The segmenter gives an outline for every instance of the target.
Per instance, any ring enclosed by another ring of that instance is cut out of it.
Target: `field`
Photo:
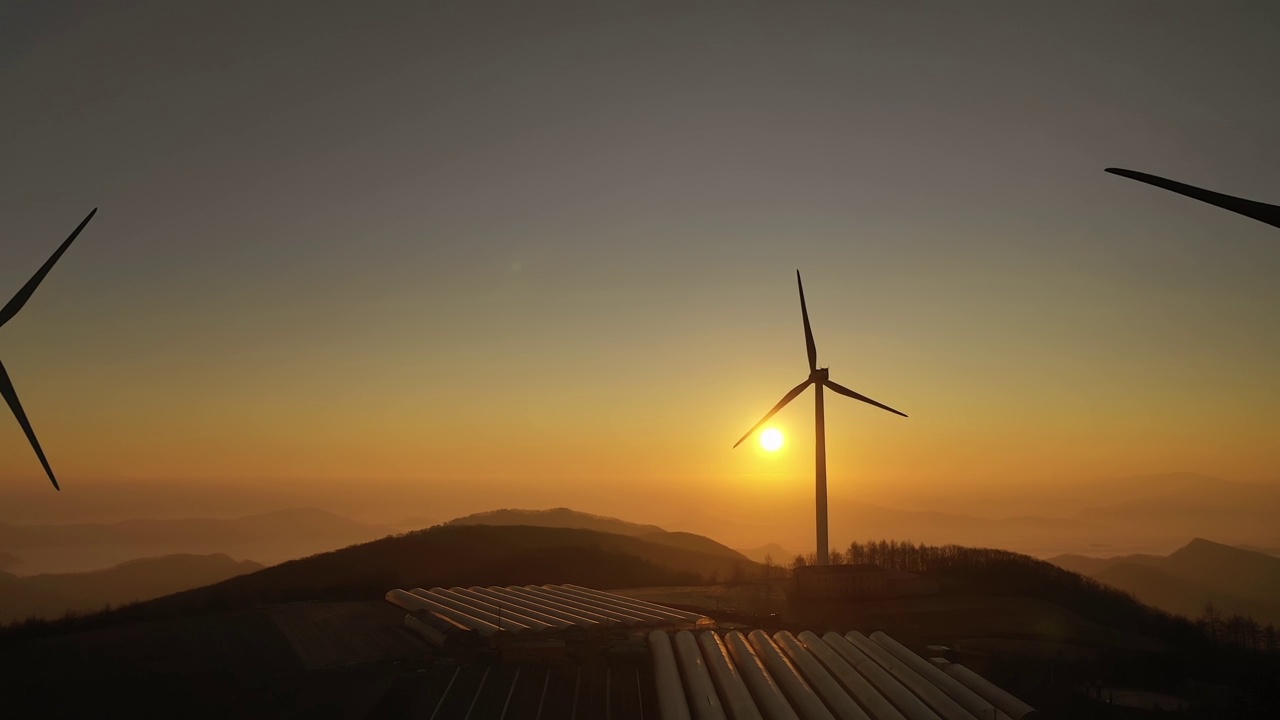
[[[100,717],[104,708],[128,708],[136,715],[181,714],[187,717],[280,717],[300,713],[308,717],[363,717],[407,661],[426,662],[432,659],[427,645],[397,624],[403,615],[380,600],[354,603],[302,603],[210,615],[124,624],[97,630],[0,645],[0,717]]]
[[[421,640],[399,626],[405,612],[384,602],[344,602],[340,603],[299,603],[270,608],[266,613],[286,639],[298,661],[305,670],[333,669],[386,661],[406,660],[421,656],[425,648]]]

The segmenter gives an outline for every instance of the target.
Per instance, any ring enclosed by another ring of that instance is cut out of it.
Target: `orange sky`
[[[1138,18],[1026,8],[997,18],[945,9],[928,23],[900,11],[778,6],[738,13],[591,15],[575,20],[435,16],[408,7],[354,24],[337,8],[318,11],[305,33],[284,16],[227,24],[186,11],[126,24],[93,13],[72,27],[18,27],[0,86],[20,112],[0,118],[4,137],[24,137],[0,186],[0,295],[16,290],[91,206],[103,209],[18,318],[0,331],[0,352],[68,495],[130,479],[170,479],[190,488],[188,512],[197,515],[220,482],[262,477],[297,487],[413,480],[428,488],[493,478],[525,487],[529,505],[592,504],[646,520],[634,497],[685,499],[728,493],[810,495],[812,400],[807,394],[776,418],[789,443],[776,456],[730,445],[806,373],[793,270],[803,271],[820,357],[836,381],[909,413],[907,420],[837,397],[827,403],[832,494],[884,500],[970,483],[1029,483],[1187,470],[1243,481],[1280,483],[1280,238],[1274,229],[1102,173],[1107,165],[1131,166],[1263,200],[1280,198],[1274,94],[1258,93],[1279,61],[1273,39],[1246,17],[1205,9],[1169,19],[1213,39],[1190,49]],[[48,486],[16,423],[0,417],[0,483]]]

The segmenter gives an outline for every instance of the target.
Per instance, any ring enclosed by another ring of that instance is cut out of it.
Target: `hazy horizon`
[[[753,548],[776,542],[795,552],[813,551],[813,500],[811,480],[748,493],[715,484],[668,492],[658,510],[639,510],[649,500],[642,489],[598,483],[568,501],[551,489],[539,489],[518,481],[453,483],[443,492],[437,483],[388,482],[384,494],[361,493],[358,485],[317,489],[304,486],[257,486],[243,481],[221,485],[218,494],[196,509],[185,502],[186,490],[151,481],[112,486],[122,494],[100,488],[77,501],[49,498],[35,491],[0,491],[4,507],[24,510],[0,514],[0,523],[17,526],[109,523],[137,519],[237,518],[311,507],[368,525],[370,539],[386,533],[419,529],[475,513],[499,509],[543,510],[558,507],[703,535],[735,548]],[[931,497],[887,496],[856,497],[843,487],[832,490],[830,510],[832,546],[843,547],[853,540],[889,539],[1002,548],[1043,558],[1061,554],[1112,555],[1172,552],[1197,536],[1230,545],[1280,550],[1280,536],[1271,520],[1280,505],[1280,489],[1183,473],[1059,483],[1012,495],[1000,487],[978,488],[967,486],[953,494]],[[15,551],[29,566],[88,569],[155,553],[151,545],[126,545],[110,549],[65,547]],[[252,542],[232,548],[215,543],[183,548],[187,551],[226,551],[244,559],[275,562],[292,556],[282,549],[254,553]],[[309,540],[310,552],[334,549],[352,538],[344,534],[345,541]]]

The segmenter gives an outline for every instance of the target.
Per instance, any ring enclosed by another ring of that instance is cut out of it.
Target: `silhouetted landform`
[[[830,380],[828,368],[817,366],[817,350],[809,318],[800,273],[796,271],[809,371],[808,377],[790,391],[734,444],[734,449],[763,426],[773,416],[810,386],[814,387],[815,405],[815,459],[816,509],[816,545],[819,564],[828,564],[828,519],[825,419],[823,388],[903,417],[908,417],[903,413]]]
[[[1234,546],[1239,548],[1272,556],[1280,556],[1280,547],[1262,547],[1244,544]]]
[[[1198,538],[1168,556],[1136,555],[1102,558],[1068,555],[1052,558],[1051,562],[1064,568],[1083,574],[1130,593],[1144,602],[1167,611],[1198,618],[1207,603],[1211,603],[1224,613],[1251,616],[1263,623],[1280,623],[1280,558]]]
[[[1137,635],[1160,643],[1155,647],[1093,639],[1092,665],[1066,644],[1058,643],[1049,658],[1008,650],[1018,645],[989,640],[969,644],[974,651],[1012,653],[1001,661],[1024,681],[1007,685],[1015,691],[1023,687],[1028,673],[1039,674],[1036,684],[1047,682],[1050,672],[1077,672],[1076,685],[1090,684],[1100,677],[1117,686],[1178,693],[1193,685],[1201,688],[1196,702],[1206,718],[1230,716],[1268,718],[1280,709],[1280,648],[1274,627],[1264,627],[1241,616],[1192,619],[1146,605],[1126,592],[1042,560],[1001,550],[947,546],[926,546],[884,540],[853,544],[840,552],[839,559],[851,563],[872,563],[888,568],[920,573],[941,583],[945,594],[1007,596],[1037,599],[1051,603],[1111,629],[1116,636]],[[1201,568],[1218,556],[1214,544],[1199,541],[1185,547],[1180,561]],[[1035,636],[1061,635],[1064,628],[1054,626],[1065,618],[1043,617]],[[924,624],[912,617],[929,612],[907,612],[900,622],[918,627]],[[885,600],[878,605],[892,615],[894,606],[903,600]],[[936,614],[946,608],[933,605],[938,598],[923,598]],[[1064,660],[1076,654],[1075,668]],[[1225,566],[1239,569],[1243,566],[1232,561]],[[965,633],[965,627],[957,627],[953,633]],[[1217,685],[1205,694],[1204,685]],[[1094,717],[1072,713],[1066,717]],[[1252,568],[1253,559],[1243,563]]]
[[[778,566],[785,565],[797,554],[794,550],[790,550],[777,543],[770,543],[759,547],[751,548],[736,548],[738,552],[752,560],[762,564],[769,561]]]
[[[385,688],[392,658],[429,665],[430,650],[400,647],[385,626],[369,622],[361,602],[293,602],[338,597],[381,597],[385,574],[422,586],[556,583],[574,575],[588,575],[623,586],[683,583],[698,573],[661,567],[628,552],[691,555],[634,538],[575,529],[519,527],[448,526],[383,540],[266,569],[212,586],[92,616],[10,626],[0,632],[0,671],[23,677],[30,662],[61,668],[57,681],[95,689],[94,702],[105,708],[126,703],[161,674],[166,686],[146,702],[223,708],[220,716],[239,715],[264,705],[317,707],[316,691],[329,703],[346,708],[375,687]],[[918,599],[927,604],[894,613],[904,600],[880,601],[875,627],[917,643],[963,639],[966,661],[981,659],[986,677],[1044,709],[1071,707],[1077,686],[1100,679],[1122,686],[1178,693],[1185,682],[1220,685],[1229,702],[1267,711],[1275,706],[1277,655],[1243,651],[1212,639],[1204,627],[1141,604],[1127,594],[1034,558],[997,550],[879,541],[849,547],[837,556],[928,574],[943,583],[944,595]],[[974,599],[1004,597],[1013,602],[987,602],[986,626],[1005,626],[999,607],[1021,614],[1040,613],[1026,622],[1034,632],[975,642],[985,631],[967,622]],[[1060,625],[1078,614],[1105,629],[1082,634]],[[36,675],[28,681],[42,685],[23,696],[37,698],[53,689],[56,681]],[[1060,639],[1049,653],[1028,651],[1041,636]],[[338,670],[347,663],[382,662],[361,672]],[[838,625],[849,625],[862,606],[849,606]],[[693,565],[714,568],[718,559],[698,554]],[[1096,717],[1083,711],[1051,716]],[[1242,717],[1272,717],[1262,712],[1230,715]],[[306,671],[320,669],[324,673],[304,681]],[[1144,643],[1123,639],[1137,635],[1151,640]],[[443,673],[437,696],[452,674]],[[480,672],[464,681],[480,682]]]
[[[483,525],[498,526],[521,525],[543,527],[576,528],[623,535],[638,536],[665,533],[664,529],[658,526],[634,523],[615,518],[587,513],[563,507],[543,510],[501,509],[477,513],[448,521],[444,525]]]
[[[1153,185],[1245,216],[1276,227],[1280,227],[1280,206],[1241,198],[1205,189],[1142,172],[1117,168],[1105,168],[1106,172]]]
[[[473,514],[449,521],[446,525],[491,525],[496,526],[523,525],[541,527],[576,528],[637,537],[646,541],[743,561],[751,561],[748,557],[722,544],[704,536],[691,533],[667,531],[657,526],[634,523],[615,518],[577,511],[567,508],[556,508],[545,510],[503,509]]]
[[[7,572],[19,567],[23,562],[21,558],[11,553],[0,551],[0,572]]]
[[[134,560],[107,569],[83,573],[47,574],[22,577],[0,572],[0,624],[35,617],[56,618],[68,612],[90,612],[113,606],[147,600],[181,591],[213,584],[229,578],[260,570],[264,566],[251,561],[238,561],[224,554],[202,555],[175,554],[161,557]]]
[[[638,538],[654,543],[736,560],[754,562],[749,558],[741,553],[709,538],[696,534],[684,532],[661,532],[642,535]]]
[[[201,554],[222,553],[250,559],[267,565],[385,536],[394,532],[389,526],[366,524],[322,510],[308,508],[286,510],[237,518],[136,519],[104,524],[28,525],[0,524],[0,549],[12,552],[23,559],[22,574],[42,572],[80,572],[100,569],[138,558],[176,553]]]
[[[0,310],[0,328],[12,320],[24,306],[50,271],[97,212],[97,208],[93,208],[88,214],[56,250],[53,254]],[[19,400],[16,390],[1,362],[0,365],[0,397],[4,398],[23,431],[55,490],[60,490],[58,482],[25,411]]]
[[[955,545],[935,546],[905,542],[880,540],[854,543],[832,555],[833,563],[866,564],[920,574],[939,583],[944,594],[977,593],[994,596],[1017,596],[1041,599],[1058,605],[1111,629],[1136,632],[1145,636],[1176,644],[1180,638],[1198,635],[1192,621],[1143,604],[1131,595],[1093,579],[1039,559],[1005,550],[966,547]],[[816,558],[793,558],[790,564],[802,564]]]
[[[683,585],[759,577],[761,568],[750,561],[645,541],[634,537],[580,529],[521,526],[452,525],[438,527],[379,540],[284,563],[206,587],[182,592],[97,615],[91,623],[106,624],[118,621],[252,607],[256,605],[307,600],[355,600],[381,597],[389,588],[480,585],[575,584],[601,589],[651,585]]]
[[[578,529],[467,525],[446,526],[384,539],[286,563],[218,583],[98,615],[90,622],[93,626],[128,620],[253,607],[262,604],[310,600],[349,600],[379,597],[390,587],[412,587],[570,583],[602,589],[681,585],[759,579],[765,569],[758,564],[648,542],[637,538]],[[1058,605],[1103,626],[1175,643],[1182,633],[1198,634],[1192,622],[1145,605],[1127,593],[1042,560],[1003,550],[879,541],[853,544],[833,556],[833,561],[875,564],[885,568],[920,573],[941,583],[944,595],[960,593],[1038,598]]]

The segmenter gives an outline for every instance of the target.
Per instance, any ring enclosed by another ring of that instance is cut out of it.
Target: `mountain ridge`
[[[111,567],[82,573],[49,573],[27,576],[0,573],[0,624],[32,616],[56,617],[69,611],[83,612],[100,610],[104,605],[116,605],[149,600],[176,592],[209,585],[233,577],[262,569],[261,564],[245,560],[236,560],[225,554],[196,555],[179,553],[156,557],[134,559]]]
[[[1280,623],[1280,559],[1261,552],[1231,546],[1198,537],[1168,555],[1132,555],[1098,558],[1076,555],[1061,555],[1048,560],[1055,565],[1085,575],[1132,594],[1142,601],[1170,612],[1199,616],[1207,603],[1213,603],[1220,612],[1250,615],[1262,623]]]

